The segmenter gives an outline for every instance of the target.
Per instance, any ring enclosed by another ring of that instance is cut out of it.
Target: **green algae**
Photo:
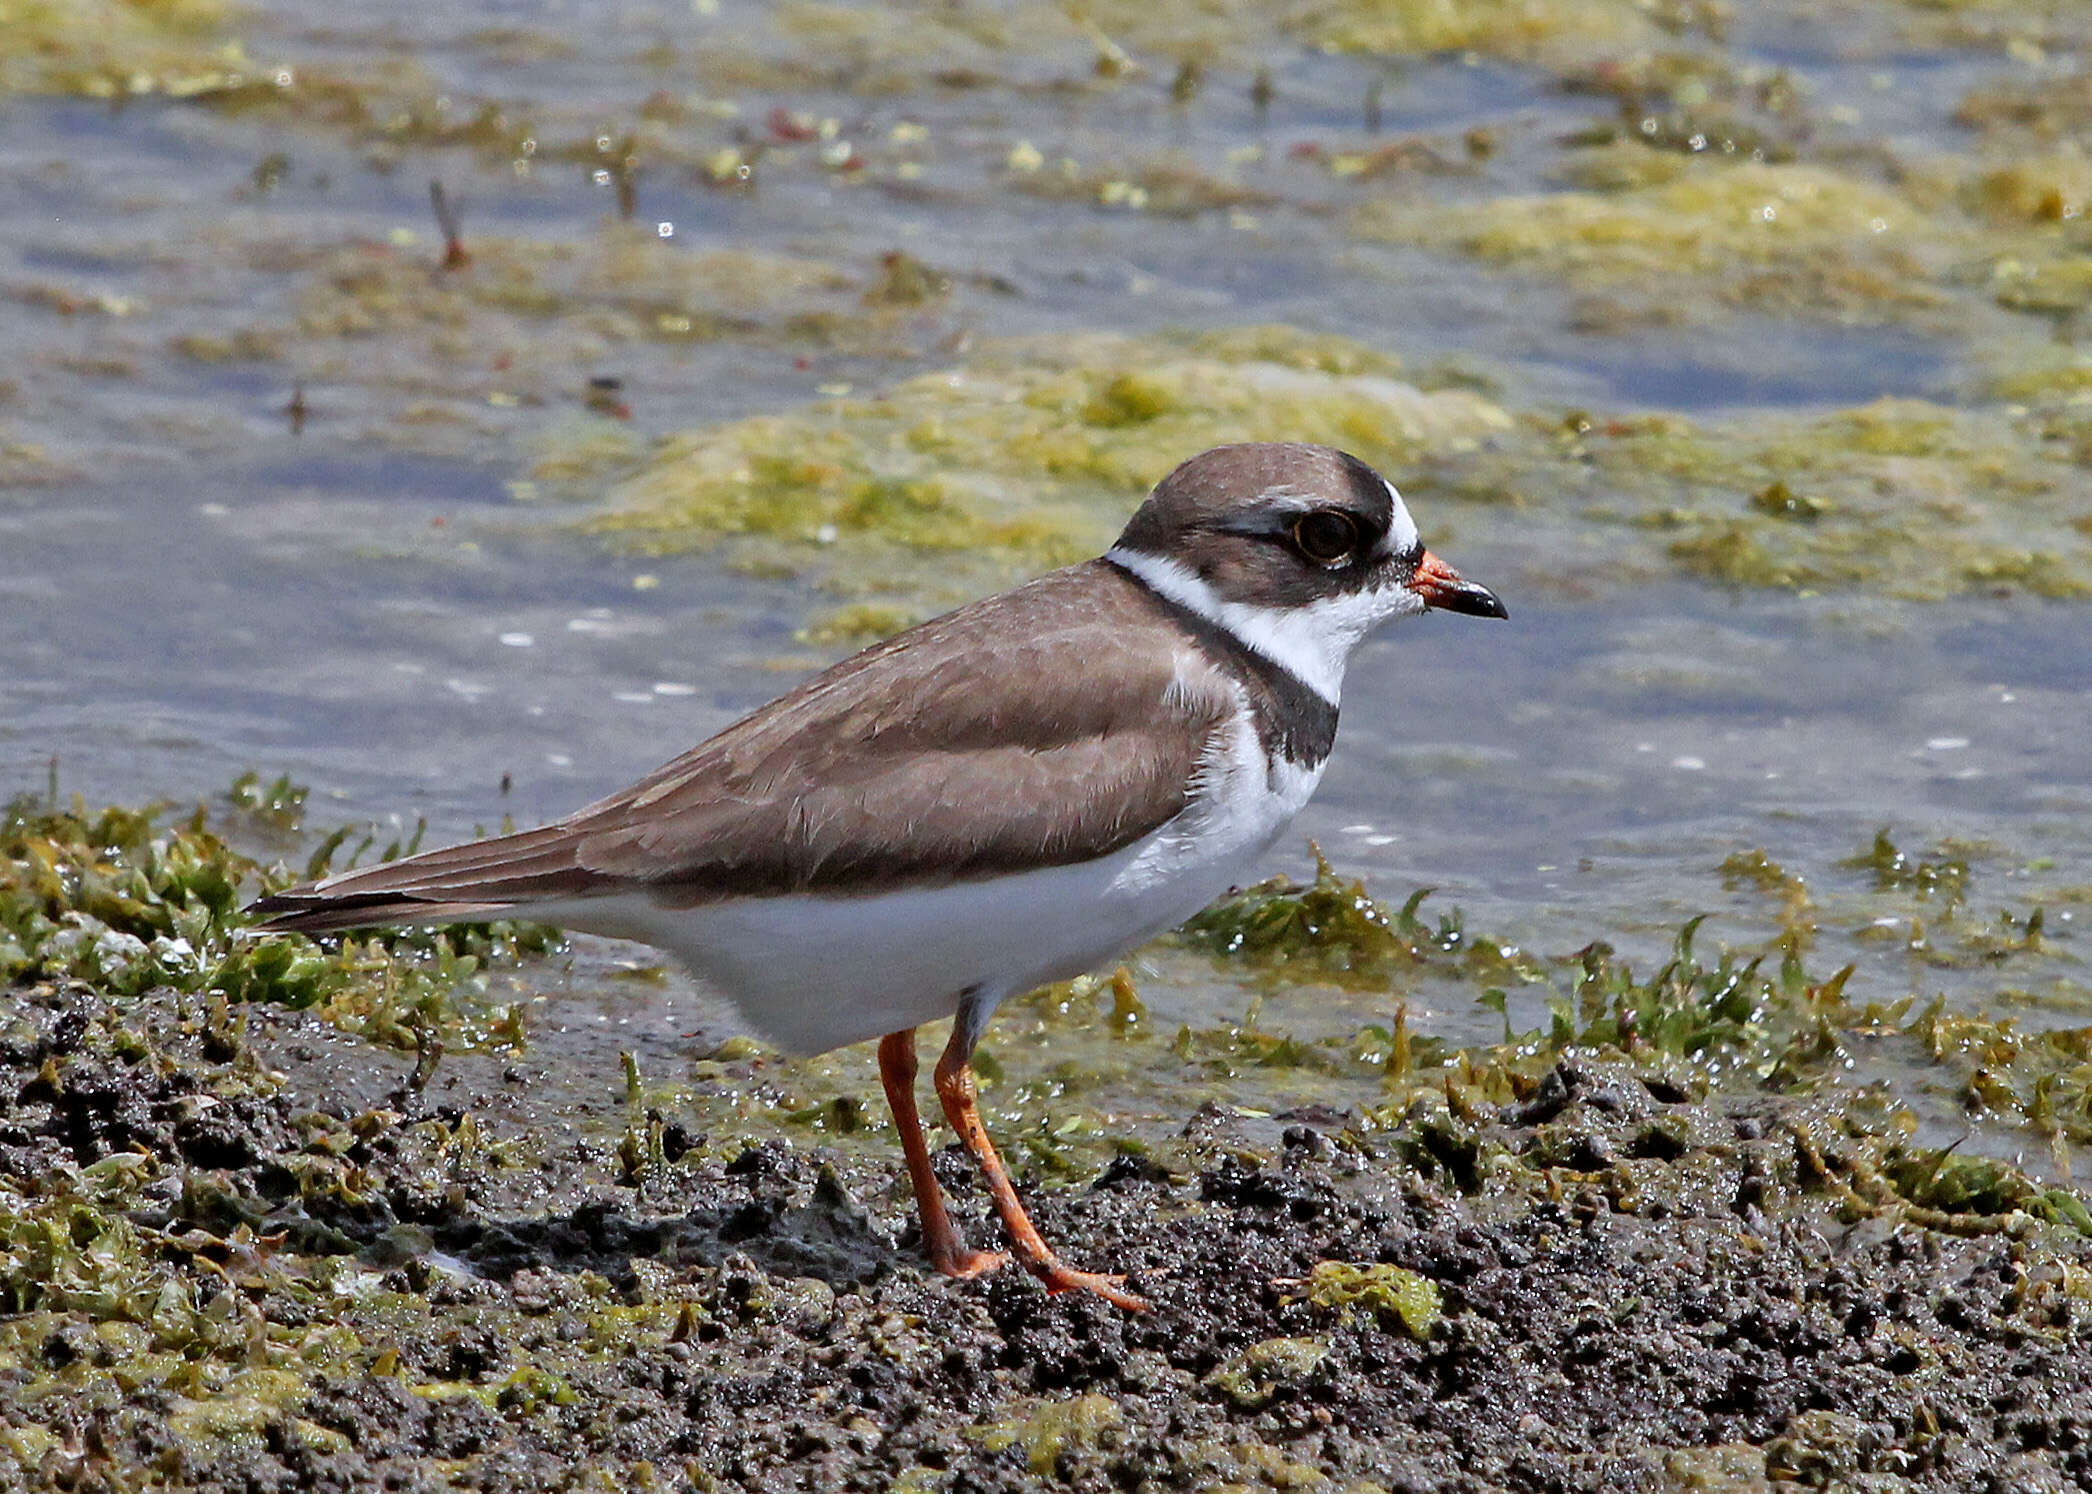
[[[0,91],[51,92],[112,99],[154,93],[187,98],[203,97],[242,85],[255,67],[224,32],[234,7],[220,0],[13,0],[0,20]]]
[[[302,828],[310,788],[283,775],[265,783],[257,770],[249,770],[235,778],[227,791],[227,798],[233,809],[271,831],[286,835]]]
[[[1143,158],[1134,162],[1084,166],[1064,157],[1054,169],[1024,169],[1030,161],[1021,157],[1010,181],[1015,190],[1027,196],[1090,205],[1102,210],[1144,213],[1167,218],[1191,218],[1207,212],[1230,211],[1235,223],[1253,225],[1257,220],[1248,210],[1273,206],[1278,202],[1268,190],[1252,187],[1233,177],[1203,170],[1189,160],[1166,158]]]
[[[70,1179],[57,1179],[46,1197],[27,1207],[19,1197],[0,1226],[0,1299],[10,1314],[83,1312],[100,1319],[147,1317],[158,1300],[163,1277],[151,1268],[134,1225],[107,1205],[124,1202],[124,1190],[96,1190],[93,1197],[68,1196]]]
[[[823,648],[861,647],[893,635],[922,620],[918,613],[902,607],[869,603],[859,603],[836,609],[817,618],[794,634],[796,641]]]
[[[2092,120],[2092,91],[2086,90],[2083,72],[2045,72],[2033,76],[1995,75],[1969,90],[1957,103],[1953,116],[1956,125],[1978,132],[1988,141],[2037,160],[2044,149],[2054,151],[2059,144],[2066,158],[2075,150],[2075,139]]]
[[[1962,185],[1959,195],[1965,210],[1996,225],[2007,228],[2066,223],[2081,216],[2092,189],[2092,163],[2080,151],[2069,150],[2037,155],[2020,155],[2006,164],[1981,168]]]
[[[2024,418],[1960,410],[1949,417],[1967,439],[1930,451],[1885,451],[1865,440],[1866,410],[1786,435],[1757,423],[1702,431],[1677,422],[1669,464],[1652,435],[1584,443],[1611,487],[1601,490],[1580,460],[1513,437],[1499,405],[1458,433],[1414,439],[1346,380],[1394,379],[1384,356],[1358,347],[1329,386],[1260,390],[1252,374],[1266,361],[1307,373],[1312,363],[1224,346],[1226,338],[1126,345],[1060,406],[1062,430],[1019,437],[1018,461],[996,461],[997,420],[1036,407],[1035,392],[986,378],[970,393],[905,382],[870,400],[834,400],[805,413],[673,437],[658,451],[612,421],[535,417],[518,491],[590,498],[611,487],[610,511],[587,521],[616,544],[649,553],[725,546],[732,566],[882,591],[866,601],[915,616],[1100,544],[1127,500],[1174,460],[1222,438],[1309,435],[1358,449],[1422,495],[1532,510],[1576,498],[1539,521],[1590,553],[1616,516],[1658,532],[1621,539],[1617,578],[1659,569],[1730,587],[1881,590],[1924,599],[2008,590],[2070,600],[2092,591],[2078,453],[2092,449],[2092,423],[2067,407],[2072,388],[2030,389],[2031,372],[2001,373],[2001,396],[2040,400]],[[237,245],[257,268],[302,277],[295,316],[260,325],[233,321],[175,339],[190,355],[345,365],[328,344],[356,342],[355,376],[413,398],[372,437],[408,449],[453,452],[508,428],[488,413],[571,402],[606,347],[728,341],[922,361],[922,340],[907,319],[949,297],[953,277],[884,252],[847,265],[751,253],[671,252],[645,226],[613,222],[582,243],[474,235],[469,269],[442,271],[438,244],[402,229],[391,243]],[[1932,206],[1818,163],[1686,159],[1646,142],[1609,147],[1625,160],[1666,162],[1657,176],[1619,190],[1363,210],[1373,235],[1463,249],[1514,269],[1568,241],[1576,281],[1631,314],[1639,296],[1667,314],[1697,315],[1715,301],[1674,284],[1681,275],[1742,307],[1866,321],[1917,315],[1960,292],[1951,275],[1897,258]],[[1658,61],[1582,72],[1579,85],[1641,108],[1763,96],[1782,110],[1775,81]],[[2083,297],[2068,253],[2021,246],[1993,260],[1987,296],[2065,316]],[[2058,164],[1977,190],[1969,211],[2069,174]],[[1229,371],[1223,383],[1175,377],[1186,350]],[[1951,558],[1940,538],[1963,515],[1976,519],[1967,552]],[[531,136],[547,162],[567,147]],[[1866,284],[1877,272],[1897,282],[1878,296]],[[1804,469],[1832,453],[1821,482]],[[987,350],[983,373],[1013,350]],[[837,627],[837,644],[871,634]],[[593,134],[572,150],[601,155]]]
[[[2072,1152],[2092,1141],[2092,1029],[2081,1027],[2026,1031],[2010,1016],[1949,1014],[1937,999],[1904,1020],[1900,1030],[1940,1072],[1940,1084],[1964,1113],[2018,1123],[2046,1142],[2060,1171],[2069,1176]]]
[[[1116,1403],[1104,1395],[1091,1393],[1058,1401],[1041,1401],[1015,1407],[1008,1421],[972,1428],[969,1434],[990,1451],[1020,1448],[1029,1471],[1037,1477],[1053,1476],[1064,1455],[1109,1447],[1124,1424],[1124,1413]]]
[[[1428,1340],[1444,1314],[1441,1294],[1433,1281],[1413,1271],[1384,1263],[1362,1264],[1331,1260],[1316,1263],[1307,1284],[1306,1299],[1317,1307],[1337,1313],[1340,1321],[1348,1323],[1361,1314],[1377,1317],[1384,1325],[1399,1326],[1418,1342]]]
[[[1361,209],[1357,229],[1368,237],[1458,249],[1492,265],[1565,274],[1587,287],[1671,297],[1690,284],[1694,300],[1869,320],[1938,304],[1941,297],[1915,269],[1907,244],[1919,219],[1903,198],[1817,165],[1709,162],[1658,184],[1617,192],[1565,192],[1533,197],[1496,197],[1453,208],[1435,204],[1423,215],[1394,204],[1376,203]]]
[[[565,493],[635,467],[642,453],[641,444],[628,428],[616,420],[591,413],[579,413],[549,424],[535,439],[536,454],[525,470],[527,486],[520,493],[514,483],[509,488],[513,497],[537,497],[546,485]]]
[[[1672,181],[1683,175],[1683,158],[1704,155],[1711,160],[1732,159],[1781,164],[1798,158],[1817,124],[1793,78],[1783,69],[1734,60],[1720,52],[1662,48],[1606,56],[1593,64],[1569,69],[1562,81],[1568,91],[1613,100],[1616,122],[1588,127],[1566,141],[1577,150],[1567,174],[1574,185],[1608,191]]]
[[[1707,49],[1664,43],[1702,30],[1687,8],[1510,4],[1450,12],[1440,5],[1341,7],[1274,19],[1230,11],[1189,55],[1179,19],[1120,6],[1078,20],[1042,7],[1034,19],[1057,35],[1104,37],[1126,61],[1101,88],[1195,62],[1209,92],[1230,54],[1252,55],[1279,33],[1342,49],[1372,32],[1375,48],[1545,57],[1574,92],[1612,101],[1621,116],[1610,145],[1570,150],[1570,177],[1611,181],[1612,189],[1363,208],[1371,235],[1452,248],[1509,268],[1566,262],[1576,283],[1626,314],[1702,315],[1721,306],[1937,325],[1941,298],[1964,300],[1965,248],[1989,255],[1995,283],[1980,293],[2046,316],[2072,315],[2084,293],[2065,235],[2082,165],[2067,147],[1924,165],[1884,182],[1866,177],[1862,157],[1778,158],[1813,126],[1790,80],[1727,60],[1711,21]],[[234,245],[259,270],[305,277],[296,315],[259,325],[213,310],[214,326],[168,339],[184,356],[291,362],[346,377],[347,363],[326,344],[356,339],[355,377],[416,395],[412,407],[371,427],[375,439],[444,452],[506,428],[486,411],[559,404],[605,347],[732,340],[922,362],[925,337],[908,319],[960,296],[967,278],[889,248],[838,265],[762,254],[668,252],[647,225],[615,222],[580,244],[470,232],[472,266],[447,273],[435,240],[400,229],[391,243]],[[1879,585],[1925,597],[2009,589],[2065,599],[2086,594],[2081,556],[2054,553],[2040,524],[2003,525],[1958,567],[1921,563],[1908,586],[1894,572],[1926,542],[1881,551],[1887,515],[1837,521],[1843,498],[1776,470],[1754,476],[1753,501],[1785,483],[1795,505],[1716,514],[1697,492],[1638,514],[1682,513],[1684,528],[1628,558],[1723,585],[1816,589]],[[808,513],[864,501],[863,529],[836,522],[841,544],[866,550],[866,571],[904,570],[941,544],[994,553],[966,579],[896,575],[892,589],[915,611],[1083,551],[1107,526],[1055,470],[981,474],[953,496],[935,460],[889,475],[891,431],[875,424],[862,437],[874,450],[830,452],[799,476],[816,494]],[[422,81],[384,77],[336,117],[314,101],[337,83],[300,69],[288,112],[401,150],[469,148],[504,168],[573,165],[621,173],[697,164],[723,148],[770,169],[834,146],[827,116],[728,147],[733,100],[664,90],[615,126],[533,121],[518,105],[445,97]],[[640,548],[687,548],[723,535],[744,566],[823,573],[788,490],[766,491],[758,469],[807,427],[792,423],[753,435],[751,504],[717,488],[694,496],[678,522],[606,520],[607,530]],[[918,87],[949,63],[999,83],[1003,54],[1037,40],[1016,18],[870,17],[810,6],[786,29],[842,39],[865,85],[889,63]],[[1132,371],[1095,381],[1075,409],[1092,433],[1182,437],[1175,458],[1223,435],[1258,433],[1224,410],[1203,430],[1172,421],[1206,397]],[[574,496],[653,475],[643,441],[593,423],[536,422],[526,479]],[[1516,476],[1427,442],[1433,490],[1540,503],[1562,473],[1529,464]],[[2023,449],[1937,458],[1941,475],[1988,507],[1990,482],[2071,482]],[[1075,195],[1163,203],[1169,160],[1077,166]],[[1191,206],[1298,207],[1250,201],[1226,170],[1179,162]],[[2053,227],[2057,243],[1995,252],[1982,224]],[[935,131],[910,122],[877,172],[935,144]],[[1568,58],[1624,28],[1644,42],[1598,62]],[[1923,231],[1954,249],[1952,269],[1903,247]],[[530,57],[560,39],[531,32],[485,46]],[[1764,521],[1809,524],[1829,515],[1820,536],[1782,535]],[[2043,441],[2066,439],[2064,417],[2047,411]],[[1005,171],[1011,189],[1063,173]],[[1140,490],[1118,463],[1097,484]],[[964,432],[951,454],[963,465],[980,437]],[[822,410],[848,424],[860,413],[848,406]],[[1271,421],[1285,435],[1316,422]],[[1365,445],[1354,428],[1326,438]]]
[[[673,436],[635,460],[627,443],[606,463],[579,457],[573,471],[596,476],[637,460],[600,511],[579,522],[617,547],[650,554],[719,548],[740,569],[801,574],[856,595],[847,610],[813,623],[809,635],[843,645],[892,631],[887,625],[1102,548],[1134,499],[1185,454],[1228,439],[1305,438],[1346,446],[1380,467],[1443,519],[1470,508],[1517,508],[1537,544],[1610,549],[1602,567],[1575,576],[1586,591],[1666,571],[1726,587],[1875,592],[1919,601],[2006,590],[2065,600],[2092,595],[2092,542],[2078,451],[2092,451],[2092,417],[2075,414],[2081,380],[2064,369],[2038,390],[2024,375],[2010,392],[2040,407],[1977,411],[1902,399],[1804,417],[1755,416],[1702,426],[1675,416],[1540,423],[1461,390],[1420,391],[1391,374],[1386,358],[1342,341],[1241,328],[1228,334],[1172,341],[1081,338],[988,349],[963,369],[906,381],[874,399],[834,398],[797,415],[755,417]]]
[[[2092,595],[2092,548],[2072,522],[2085,511],[2084,478],[2071,443],[2032,438],[2056,413],[2013,409],[1967,410],[1916,400],[1880,400],[1864,406],[1809,416],[1745,416],[1702,425],[1668,414],[1597,423],[1582,411],[1552,430],[1530,421],[1518,441],[1501,441],[1461,461],[1455,483],[1440,487],[1442,466],[1433,466],[1403,485],[1422,500],[1511,501],[1540,529],[1561,526],[1562,543],[1589,548],[1606,534],[1607,557],[1594,575],[1576,577],[1579,592],[1667,571],[1727,587],[1883,594],[1909,600],[1936,600],[1982,592],[2019,591],[2062,601]]]
[[[1325,49],[1373,54],[1424,54],[1444,52],[1473,52],[1518,59],[1607,54],[1659,42],[1667,35],[1658,7],[1647,7],[1617,0],[1483,0],[1455,5],[1430,0],[1345,0],[1310,12],[1309,37]]]
[[[1104,547],[1134,501],[1187,455],[1229,440],[1294,439],[1335,443],[1392,470],[1427,453],[1451,453],[1506,427],[1509,419],[1489,401],[1460,389],[1424,392],[1387,374],[1386,360],[1352,343],[1274,329],[1241,329],[1208,337],[1133,339],[1097,335],[1041,339],[987,349],[962,368],[911,378],[871,399],[833,398],[796,415],[756,417],[674,435],[611,493],[607,511],[586,523],[619,547],[655,554],[738,544],[738,554],[781,554],[820,573],[889,569],[892,591],[949,596],[967,577],[994,580],[1090,555]]]
[[[277,287],[269,313],[217,306],[192,308],[168,347],[184,358],[287,363],[313,381],[356,383],[382,395],[394,417],[371,425],[370,438],[396,449],[453,453],[493,434],[516,434],[519,466],[510,490],[538,496],[598,496],[605,483],[632,472],[645,456],[645,443],[631,432],[628,396],[602,386],[602,364],[622,355],[653,372],[653,355],[727,341],[772,349],[884,357],[908,355],[904,310],[862,304],[859,293],[870,270],[751,250],[684,251],[649,228],[612,220],[573,240],[476,231],[467,218],[465,260],[451,264],[441,236],[397,226],[383,240],[232,239],[213,250]],[[544,409],[527,426],[498,412]]]
[[[1417,899],[1393,916],[1371,896],[1361,881],[1341,879],[1317,846],[1315,850],[1316,874],[1312,884],[1301,885],[1286,877],[1274,878],[1222,899],[1187,922],[1178,936],[1209,953],[1278,966],[1304,963],[1318,976],[1354,977],[1367,984],[1382,984],[1395,969],[1410,968],[1424,959],[1423,942],[1431,937],[1416,917]]]
[[[1224,898],[1185,923],[1175,936],[1189,946],[1219,957],[1235,959],[1294,981],[1325,981],[1360,989],[1384,987],[1421,966],[1450,963],[1472,978],[1518,981],[1538,979],[1538,964],[1509,946],[1468,937],[1457,909],[1428,925],[1418,914],[1431,889],[1414,892],[1399,910],[1390,911],[1370,894],[1361,881],[1340,876],[1316,847],[1311,847],[1317,868],[1313,883],[1301,884],[1281,875]]]
[[[292,884],[298,874],[242,854],[210,827],[209,807],[199,805],[183,820],[168,819],[166,807],[89,809],[77,795],[68,808],[25,797],[0,808],[0,984],[79,980],[104,990],[134,994],[156,987],[299,1007],[320,1005],[381,1041],[418,1048],[432,1027],[451,1030],[453,1042],[497,1041],[513,1015],[486,1009],[484,968],[556,947],[557,933],[537,924],[493,924],[385,932],[322,946],[300,936],[252,937],[241,909],[252,897]],[[307,791],[284,777],[265,784],[252,772],[237,779],[226,797],[235,821],[226,829],[255,828],[279,839],[300,826]],[[347,828],[327,841],[304,871],[319,876]],[[385,858],[411,848],[394,841]]]
[[[845,347],[870,345],[875,334],[844,335],[850,326],[877,327],[882,318],[846,312],[855,280],[835,265],[749,251],[683,254],[630,224],[606,223],[584,244],[474,234],[469,265],[445,271],[437,246],[422,254],[422,237],[404,229],[386,244],[355,243],[302,250],[295,266],[303,274],[295,332],[301,339],[363,337],[382,332],[468,335],[484,356],[496,335],[534,362],[577,342],[693,342],[762,334],[811,340],[817,324],[831,331],[825,342]],[[545,322],[556,322],[563,333],[549,348],[524,335]],[[284,251],[268,245],[257,252],[280,262]]]
[[[301,1267],[273,1258],[282,1237],[262,1241],[242,1224],[220,1237],[187,1220],[170,1228],[148,1200],[162,1163],[144,1155],[118,1154],[86,1167],[67,1164],[37,1179],[0,1179],[0,1298],[10,1315],[0,1322],[0,1364],[11,1370],[41,1369],[45,1383],[29,1392],[36,1399],[103,1384],[112,1394],[158,1394],[177,1436],[211,1441],[248,1436],[304,1401],[310,1374],[337,1364],[354,1346],[353,1334],[306,1314],[315,1294]],[[230,1103],[274,1083],[238,1057],[220,1069],[213,1092]],[[172,1069],[166,1054],[150,1057]]]
[[[1490,0],[1454,6],[1439,0],[1345,0],[1309,7],[1140,5],[1124,0],[1096,0],[1077,9],[1031,0],[987,11],[850,7],[799,0],[778,10],[779,26],[801,55],[773,55],[758,47],[704,49],[694,58],[708,86],[724,91],[781,92],[847,81],[857,92],[872,98],[911,94],[936,79],[978,88],[1005,81],[1019,62],[1043,54],[1061,62],[1060,88],[1096,92],[1154,88],[1182,108],[1238,79],[1248,89],[1257,67],[1286,48],[1414,58],[1446,53],[1573,61],[1619,48],[1657,43],[1694,27],[1694,3],[1648,7],[1621,0]]]
[[[1725,948],[1711,965],[1702,960],[1695,946],[1704,915],[1688,921],[1677,934],[1672,959],[1644,981],[1604,943],[1594,943],[1579,954],[1574,994],[1549,1003],[1551,1022],[1545,1043],[1557,1054],[1578,1047],[1698,1062],[1716,1072],[1740,1062],[1747,1068],[1768,1072],[1779,1049],[1772,1018],[1783,1012],[1790,1023],[1806,1020],[1807,1009],[1828,989],[1841,989],[1848,971],[1812,984],[1790,942],[1775,970],[1766,969],[1766,955],[1745,958]]]
[[[1949,908],[1964,901],[1971,872],[1967,858],[1950,854],[1931,860],[1914,857],[1899,849],[1891,837],[1890,827],[1883,827],[1866,850],[1840,864],[1844,866],[1870,871],[1877,890],[1909,890],[1923,900],[1938,896]]]
[[[1671,542],[1666,554],[1689,573],[1730,586],[1793,588],[1820,577],[1806,568],[1781,564],[1769,548],[1741,524],[1733,524],[1705,527],[1698,534]]]
[[[2084,1216],[2084,1205],[2064,1190],[2053,1190],[2069,1203],[2051,1204],[2048,1190],[2039,1188],[2015,1170],[1987,1158],[1956,1156],[1951,1149],[1905,1149],[1893,1152],[1882,1169],[1883,1176],[1901,1197],[1918,1206],[1956,1215],[1996,1217],[2022,1209],[2078,1229]]]
[[[1326,1340],[1310,1337],[1263,1339],[1211,1370],[1202,1383],[1224,1394],[1238,1409],[1260,1410],[1283,1392],[1297,1392],[1327,1358],[1331,1349]]]

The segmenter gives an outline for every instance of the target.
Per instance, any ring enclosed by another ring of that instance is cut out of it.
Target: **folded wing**
[[[620,792],[545,828],[454,846],[289,890],[255,904],[270,928],[316,932],[381,924],[499,916],[540,904],[646,889],[665,906],[690,906],[730,896],[860,892],[943,883],[1106,855],[1149,834],[1182,812],[1206,747],[1230,703],[1218,676],[1189,642],[1128,623],[1154,620],[1146,592],[1095,561],[962,609],[846,660]]]

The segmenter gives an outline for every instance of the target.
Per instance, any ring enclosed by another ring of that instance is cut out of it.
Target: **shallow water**
[[[546,310],[421,305],[416,287],[441,287],[425,184],[438,176],[464,204],[467,242],[518,241],[583,262],[602,251],[616,192],[587,168],[146,97],[124,105],[22,94],[0,98],[0,341],[13,350],[0,395],[0,441],[27,446],[0,492],[0,792],[77,789],[98,800],[207,797],[247,767],[313,784],[313,821],[426,816],[436,838],[547,818],[612,789],[774,694],[837,650],[803,643],[808,586],[696,554],[635,559],[572,532],[568,509],[513,496],[549,432],[580,421],[589,376],[620,377],[632,442],[944,367],[989,336],[1292,323],[1471,375],[1516,410],[1747,416],[1851,406],[1887,394],[1965,401],[2003,312],[1852,326],[1752,311],[1598,337],[1575,329],[1579,292],[1548,277],[1352,236],[1343,183],[1287,166],[1297,149],[1426,136],[1450,163],[1403,188],[1448,204],[1555,185],[1558,137],[1611,107],[1562,90],[1546,69],[1486,58],[1386,63],[1294,46],[1272,55],[1272,104],[1254,107],[1245,68],[1218,65],[1187,106],[1162,86],[1098,88],[1080,35],[997,53],[989,85],[858,90],[826,69],[823,35],[740,9],[511,5],[335,9],[287,2],[258,8],[245,46],[262,64],[380,80],[398,97],[505,100],[550,139],[621,128],[659,91],[732,100],[717,140],[762,140],[772,108],[830,118],[867,152],[920,126],[920,170],[822,171],[805,148],[747,192],[721,192],[672,156],[636,177],[636,222],[674,226],[662,255],[730,248],[841,266],[846,288],[809,297],[849,327],[828,342],[778,321],[706,342],[637,335],[612,319],[615,286]],[[1881,999],[1942,994],[1965,1011],[2020,1004],[2030,1026],[2092,1022],[2077,938],[2092,847],[2092,742],[2083,728],[2092,614],[2083,604],[1968,595],[1930,604],[1605,576],[1606,528],[1564,555],[1517,508],[1418,504],[1433,545],[1510,602],[1508,625],[1439,617],[1374,643],[1355,664],[1338,759],[1277,870],[1305,870],[1307,837],[1391,900],[1430,885],[1478,931],[1554,955],[1602,937],[1646,963],[1698,912],[1710,937],[1755,946],[1779,928],[1772,899],[1722,882],[1724,857],[1757,848],[1806,880],[1821,915],[1817,959]],[[1860,27],[1841,49],[1792,26],[1754,22],[1730,49],[1794,73],[1847,150],[1958,151],[1953,100],[2011,65],[1989,51],[1907,52]],[[1912,950],[1899,932],[1939,911],[1845,866],[1885,826],[1914,853],[1959,841],[1972,866],[1968,919],[2051,904],[2047,955],[2012,967]],[[1012,189],[1005,163],[1020,144],[1090,164],[1166,156],[1253,195],[1175,218]],[[897,247],[952,276],[948,297],[873,327],[857,301],[881,254]],[[1168,961],[1148,999],[1172,1023],[1232,1019],[1243,989]],[[335,326],[329,290],[380,268],[407,289],[399,305],[349,298],[368,325]],[[1313,1036],[1352,1030],[1366,1011],[1340,1002],[1270,1016]],[[1432,1013],[1432,1030],[1460,1042],[1494,1035],[1494,1015],[1458,1004]],[[208,345],[260,326],[281,338],[258,355]],[[870,53],[907,76],[912,63],[889,35]],[[1475,160],[1454,159],[1471,128],[1500,142]]]

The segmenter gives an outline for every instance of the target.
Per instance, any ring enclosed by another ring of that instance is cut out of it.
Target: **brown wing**
[[[1187,803],[1187,784],[1231,701],[1218,675],[1179,633],[1160,629],[1152,595],[1111,567],[1094,561],[951,613],[840,663],[626,789],[544,829],[434,851],[266,899],[255,910],[276,915],[272,927],[315,929],[484,914],[516,904],[650,886],[665,901],[696,904],[727,895],[870,890],[974,878],[1020,867],[1088,860],[1132,843],[1173,818]]]

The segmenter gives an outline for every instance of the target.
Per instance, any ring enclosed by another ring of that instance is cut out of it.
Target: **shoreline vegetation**
[[[1152,1315],[1048,1296],[1017,1271],[953,1284],[918,1260],[891,1138],[844,1078],[723,1033],[689,1074],[612,1073],[530,1030],[515,992],[562,958],[551,930],[497,926],[327,942],[242,935],[239,905],[351,843],[344,834],[290,867],[304,794],[251,776],[190,814],[17,801],[0,820],[0,957],[10,1001],[0,1052],[0,1470],[19,1487],[580,1486],[614,1464],[659,1487],[1214,1487],[1751,1487],[1769,1478],[1940,1488],[2082,1478],[2088,1391],[2069,1369],[2092,1339],[2092,1220],[2082,1194],[1987,1157],[1917,1142],[1914,1116],[1884,1089],[1843,1080],[1869,1043],[1926,1044],[1969,1103],[2066,1153],[2087,1126],[2080,1032],[2046,1034],[1846,996],[1847,971],[1813,973],[1801,947],[1717,954],[1696,919],[1662,969],[1638,975],[1598,943],[1560,960],[1511,951],[1319,866],[1314,881],[1252,887],[1195,919],[1173,944],[1244,979],[1250,1014],[1231,1027],[1163,1033],[1126,972],[1029,997],[999,1022],[1047,1031],[1057,1060],[991,1033],[987,1104],[1070,1258],[1131,1270]],[[1558,989],[1547,1026],[1460,1051],[1411,1026],[1401,992],[1425,969],[1451,975],[1494,1011],[1520,982]],[[1264,1022],[1287,988],[1386,989],[1389,1020],[1343,1039],[1296,1040]],[[1093,1085],[1138,1094],[1142,1080],[1197,1100],[1136,1127],[1093,1113]],[[944,1171],[977,1235],[985,1204],[956,1166]],[[1956,876],[1901,857],[1886,840],[1875,852],[1896,877]],[[1196,1097],[1248,1073],[1258,1105]]]

